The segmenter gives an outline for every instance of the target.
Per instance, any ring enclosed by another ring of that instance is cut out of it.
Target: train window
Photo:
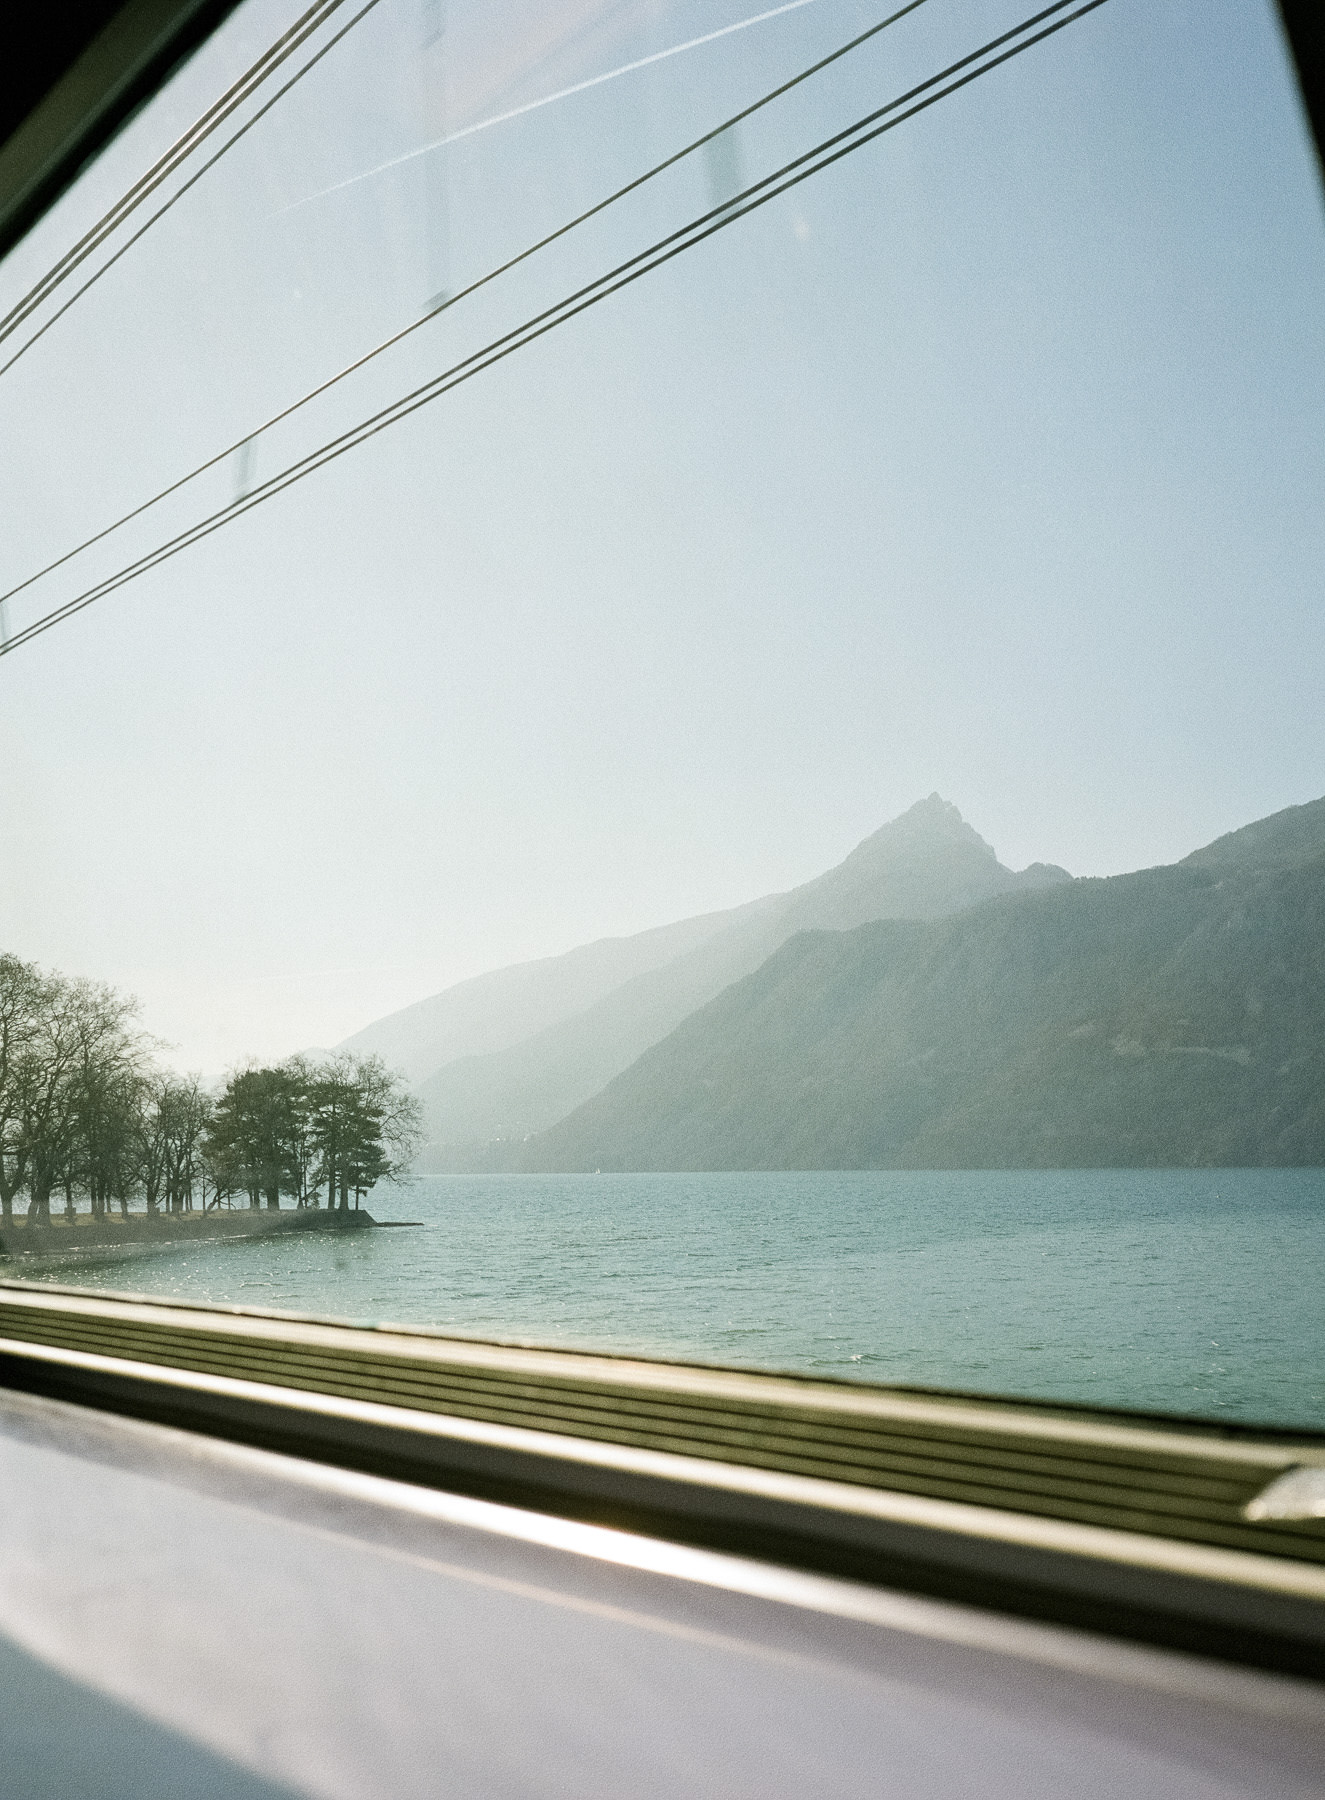
[[[35,1283],[708,1363],[1299,1427],[1325,1426],[1325,799],[1321,799],[1325,229],[1314,154],[1275,12],[1264,0],[932,0],[876,7],[861,0],[349,0],[310,8],[246,0],[0,265],[0,594],[0,1228],[6,1276]]]

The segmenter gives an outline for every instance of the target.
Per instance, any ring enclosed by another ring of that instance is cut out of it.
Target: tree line
[[[29,1223],[50,1224],[53,1202],[72,1221],[82,1200],[95,1219],[139,1203],[149,1215],[235,1205],[350,1208],[383,1179],[401,1179],[408,1171],[419,1140],[419,1104],[378,1058],[337,1053],[319,1058],[297,1055],[275,1066],[243,1068],[213,1091],[198,1078],[170,1073],[155,1060],[153,1043],[137,1024],[137,1003],[103,984],[44,971],[11,955],[0,955],[0,1214],[11,1225],[16,1204],[25,1203]]]

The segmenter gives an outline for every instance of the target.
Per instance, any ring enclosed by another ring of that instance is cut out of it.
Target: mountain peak
[[[958,845],[978,852],[992,861],[997,862],[995,851],[965,819],[957,807],[935,791],[871,834],[852,853],[853,858],[879,851]]]
[[[933,918],[958,911],[999,894],[1065,879],[1064,872],[1042,866],[1018,876],[1001,865],[994,850],[964,818],[956,806],[935,791],[866,837],[838,866],[788,895],[781,917],[782,926],[843,930],[880,918]]]

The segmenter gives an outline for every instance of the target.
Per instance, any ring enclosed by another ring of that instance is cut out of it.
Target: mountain
[[[805,931],[691,1017],[569,1117],[506,1154],[506,1166],[545,1170],[927,1167],[1223,1166],[1325,1163],[1325,799],[1236,831],[1174,865],[1113,878],[1071,881],[1015,900],[993,899],[949,919],[876,922],[839,932]]]
[[[556,957],[514,965],[474,977],[368,1025],[336,1048],[376,1054],[415,1084],[457,1058],[498,1051],[527,1039],[554,1022],[579,1013],[633,977],[685,954],[728,926],[736,914],[726,911],[686,920],[629,937],[600,940]]]
[[[629,939],[609,940],[560,957],[483,976],[380,1022],[348,1041],[353,1049],[373,1049],[411,1076],[425,1108],[424,1168],[470,1167],[492,1139],[524,1139],[575,1109],[730,984],[755,970],[793,934],[807,928],[845,929],[877,918],[937,918],[999,894],[1026,892],[1069,880],[1065,871],[1042,863],[1014,874],[953,806],[934,794],[868,837],[840,865],[796,889]]]
[[[1215,870],[1250,869],[1265,871],[1299,865],[1325,853],[1325,799],[1289,808],[1227,834],[1185,857],[1181,866]]]

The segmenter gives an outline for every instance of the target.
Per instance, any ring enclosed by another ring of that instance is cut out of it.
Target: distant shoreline
[[[250,1238],[313,1231],[358,1231],[381,1226],[367,1210],[299,1209],[285,1212],[246,1208],[227,1212],[110,1215],[100,1218],[77,1214],[72,1225],[62,1216],[53,1217],[49,1225],[35,1225],[17,1217],[10,1226],[0,1226],[0,1258],[64,1256],[84,1250],[98,1250],[134,1244],[163,1244]]]

